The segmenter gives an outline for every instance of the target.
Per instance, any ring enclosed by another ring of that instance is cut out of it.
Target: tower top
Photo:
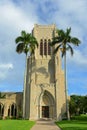
[[[47,25],[41,25],[35,24],[33,30],[33,34],[36,39],[37,39],[38,43],[38,47],[35,51],[35,59],[36,57],[40,59],[43,58],[48,59],[46,58],[51,58],[52,52],[53,51],[51,45],[50,47],[50,43],[55,34],[56,27],[55,24]]]
[[[56,25],[54,24],[46,25],[42,25],[36,24],[35,23],[34,28],[56,28]]]

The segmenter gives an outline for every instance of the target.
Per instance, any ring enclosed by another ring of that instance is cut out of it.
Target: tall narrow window
[[[44,43],[44,55],[47,55],[47,40],[45,38]]]
[[[43,55],[43,40],[41,38],[40,43],[40,55]]]
[[[49,38],[48,43],[48,55],[51,55],[51,49],[50,42],[51,42]]]

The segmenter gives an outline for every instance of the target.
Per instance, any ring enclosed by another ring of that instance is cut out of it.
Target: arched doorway
[[[41,92],[39,103],[38,107],[39,106],[38,112],[39,111],[38,113],[38,117],[41,118],[53,118],[55,113],[55,102],[53,97],[51,93],[46,90],[42,93]]]
[[[42,118],[49,118],[49,106],[42,106]]]

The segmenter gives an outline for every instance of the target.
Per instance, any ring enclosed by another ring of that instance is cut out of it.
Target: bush
[[[83,115],[78,116],[74,116],[70,119],[72,120],[76,120],[87,121],[87,115],[81,114]]]

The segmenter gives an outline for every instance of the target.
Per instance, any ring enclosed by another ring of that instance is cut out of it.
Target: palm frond
[[[21,31],[21,35],[24,39],[26,37],[26,33],[23,29],[23,31]]]
[[[70,50],[72,56],[74,52],[72,47],[68,44],[66,45],[68,46],[66,50]]]
[[[66,37],[70,35],[71,30],[71,26],[70,28],[67,28],[66,33]]]
[[[24,51],[24,44],[23,43],[19,43],[16,48],[16,52],[20,54],[21,53]]]
[[[15,43],[23,42],[24,41],[23,37],[20,36],[15,39]]]
[[[33,46],[38,47],[38,43],[35,37],[32,36],[30,39],[30,44]]]
[[[74,37],[70,39],[72,40],[70,42],[77,46],[82,42],[78,39],[79,38]]]
[[[64,30],[60,29],[62,30],[57,30],[58,36],[63,37],[61,38],[65,37],[65,33]]]
[[[59,49],[61,46],[61,44],[59,45],[54,49],[53,53],[56,54]]]
[[[57,36],[58,37],[54,37],[50,43],[50,46],[54,46],[56,44],[60,44],[62,42],[62,38]]]

